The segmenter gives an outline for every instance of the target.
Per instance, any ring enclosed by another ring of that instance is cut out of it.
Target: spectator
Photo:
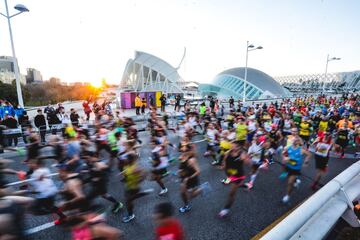
[[[15,116],[19,119],[20,116],[22,116],[24,111],[25,111],[24,108],[19,105],[15,108],[14,107]]]
[[[79,118],[80,118],[78,114],[77,113],[73,107],[71,110],[70,119],[73,126],[78,127],[79,125]]]
[[[229,100],[230,109],[233,109],[234,107],[234,100],[232,96],[231,96]]]
[[[156,109],[154,98],[155,97],[151,96],[149,98],[149,108],[154,109]]]
[[[96,118],[98,118],[99,111],[101,110],[101,107],[97,102],[96,100],[93,104],[92,110],[94,113]]]
[[[89,121],[91,112],[92,112],[91,108],[88,101],[84,101],[82,105],[84,110],[84,112],[86,116],[86,121]]]
[[[211,109],[211,112],[214,112],[215,104],[216,103],[214,98],[212,97],[210,97],[210,104],[209,105]]]
[[[4,137],[3,131],[5,128],[6,127],[2,125],[2,121],[0,119],[0,154],[3,153],[4,153],[4,146],[5,148]]]
[[[175,111],[178,111],[179,113],[180,109],[181,106],[180,105],[181,100],[181,96],[178,94],[177,96],[176,94],[175,101]]]
[[[46,117],[50,130],[51,128],[51,133],[54,135],[56,135],[57,130],[57,126],[55,126],[61,123],[62,122],[58,119],[55,108],[49,105],[48,104],[48,108],[47,106],[44,111],[47,115]]]
[[[0,99],[0,120],[3,120],[4,118],[4,114],[5,116],[4,111],[5,113],[4,106],[4,101]]]
[[[13,107],[10,102],[6,101],[5,100],[4,112],[4,116],[9,115],[13,116],[14,118],[15,114],[15,111]]]
[[[141,113],[144,114],[145,114],[145,110],[147,103],[145,98],[142,98]]]
[[[140,98],[138,93],[135,98],[135,103],[136,115],[140,115],[140,109],[142,105],[141,99]]]
[[[40,133],[41,141],[42,144],[45,144],[46,126],[46,121],[41,109],[38,109],[37,112],[38,114],[35,116],[34,121],[35,126],[37,127]]]
[[[164,94],[160,97],[159,101],[160,99],[161,105],[161,112],[165,112],[165,108],[167,99],[165,94]]]
[[[51,112],[55,111],[55,110],[50,104],[50,102],[44,110],[44,113],[47,114],[49,114]]]
[[[26,145],[27,143],[27,136],[28,138],[27,130],[30,125],[31,125],[29,119],[28,114],[27,116],[27,111],[23,111],[22,116],[21,114],[18,118],[18,122],[21,127],[23,140]]]
[[[9,115],[5,115],[5,119],[2,121],[2,125],[6,126],[7,129],[17,129],[18,127],[18,123],[16,119],[12,115],[8,114]],[[17,134],[16,134],[10,133],[12,134],[9,134],[7,138],[8,138],[8,146],[12,146],[12,142],[14,142],[14,146],[17,147],[18,142],[18,138]]]
[[[65,110],[65,109],[62,104],[63,103],[58,103],[58,108],[56,109],[56,113],[58,113]]]

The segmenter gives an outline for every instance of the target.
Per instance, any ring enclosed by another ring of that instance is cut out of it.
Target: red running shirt
[[[170,219],[167,223],[166,225],[161,226],[157,227],[156,232],[156,240],[184,240],[183,232],[182,227],[179,221],[175,219]]]

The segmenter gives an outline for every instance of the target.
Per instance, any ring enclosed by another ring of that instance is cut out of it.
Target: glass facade
[[[210,84],[205,84],[203,91],[200,87],[200,91],[205,92],[211,92],[215,93],[216,92],[219,97],[224,97],[228,98],[228,97],[232,96],[235,98],[243,98],[244,83],[243,79],[240,78],[235,76],[223,74],[217,76],[214,80],[214,85]],[[263,92],[262,90],[252,84],[248,82],[246,86],[246,98],[249,99],[256,99],[261,96]],[[215,87],[220,87],[217,89],[213,88]]]

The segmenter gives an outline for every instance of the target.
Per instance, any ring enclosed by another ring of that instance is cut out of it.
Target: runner
[[[170,203],[164,202],[166,203],[161,203],[156,205],[155,207],[154,214],[154,219],[157,226],[155,230],[156,238],[156,240],[183,240],[185,239],[184,234],[184,232],[180,222],[175,218],[173,216],[173,212],[174,212],[172,204]]]
[[[160,197],[168,192],[168,190],[163,183],[162,178],[168,173],[167,168],[169,160],[168,154],[166,153],[165,148],[165,147],[160,144],[161,143],[156,140],[154,140],[152,144],[154,148],[153,147],[152,154],[152,166],[153,170],[152,171],[152,175],[151,179],[157,182],[161,188],[161,190],[159,193]]]
[[[288,178],[288,182],[287,186],[286,195],[282,198],[282,202],[285,203],[289,202],[290,198],[290,195],[292,191],[294,186],[298,186],[301,182],[298,178],[301,174],[301,169],[303,164],[307,165],[310,159],[311,155],[307,149],[303,147],[302,146],[302,142],[300,138],[298,137],[294,137],[294,138],[291,145],[290,146],[285,148],[283,153],[283,157],[286,168]],[[306,155],[305,162],[303,159],[303,155]]]
[[[208,183],[205,183],[199,186],[199,180],[200,170],[197,161],[195,157],[195,149],[192,148],[191,145],[184,145],[181,150],[182,154],[179,158],[180,162],[179,171],[179,175],[181,179],[181,188],[180,190],[182,199],[184,203],[183,207],[179,208],[179,213],[183,213],[187,212],[191,210],[191,206],[189,200],[194,198],[198,195],[203,191],[209,190]]]
[[[121,202],[116,200],[114,197],[107,192],[108,180],[108,176],[110,171],[110,167],[105,163],[99,160],[94,152],[87,152],[83,155],[83,159],[86,161],[89,178],[83,181],[86,183],[91,183],[91,191],[86,194],[86,198],[89,202],[98,197],[105,199],[113,204],[112,211],[113,213],[117,213],[123,206]]]
[[[330,132],[325,132],[323,137],[320,137],[315,140],[313,144],[315,147],[315,157],[316,175],[313,183],[310,187],[314,190],[317,190],[319,186],[318,185],[321,178],[323,174],[327,172],[329,157],[330,152],[333,145],[331,134]]]
[[[154,191],[153,189],[149,189],[142,191],[140,186],[141,182],[145,179],[145,174],[144,170],[139,167],[136,161],[138,157],[135,153],[131,153],[127,155],[126,165],[125,165],[123,173],[125,188],[125,197],[126,201],[125,203],[127,211],[127,215],[122,220],[125,224],[131,221],[135,218],[134,209],[134,200],[144,196]]]
[[[249,182],[245,184],[245,185],[249,191],[253,188],[253,185],[257,176],[259,172],[259,169],[263,169],[268,167],[269,161],[266,159],[265,154],[266,150],[264,147],[266,140],[267,142],[266,138],[261,131],[258,131],[251,145],[248,150],[248,154],[251,159],[252,165],[252,169]]]
[[[224,217],[228,215],[230,211],[230,209],[233,204],[235,200],[236,193],[238,189],[243,183],[246,177],[244,173],[243,166],[244,163],[248,157],[245,151],[241,149],[241,144],[237,143],[233,143],[231,150],[227,152],[224,158],[224,162],[222,167],[225,169],[225,173],[231,184],[231,189],[227,200],[224,208],[219,212],[219,217]]]

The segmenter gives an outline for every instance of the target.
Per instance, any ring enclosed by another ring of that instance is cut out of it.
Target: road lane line
[[[52,220],[52,222],[46,223],[42,225],[26,230],[25,229],[25,234],[28,235],[32,234],[45,230],[54,226],[55,226],[55,224]]]
[[[312,196],[310,196],[305,199],[298,204],[286,212],[274,221],[260,232],[250,239],[253,240],[258,240],[266,234],[272,229],[279,223],[289,215],[297,208],[307,200],[307,199]]]

